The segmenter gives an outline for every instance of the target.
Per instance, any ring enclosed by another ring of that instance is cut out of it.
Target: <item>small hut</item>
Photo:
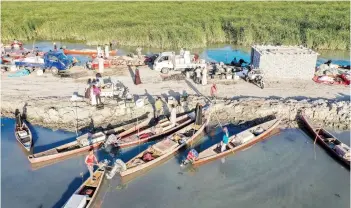
[[[304,79],[310,80],[313,78],[317,61],[317,57],[319,54],[310,49],[306,48],[302,46],[282,46],[260,45],[253,45],[251,51],[251,62],[255,68],[261,69],[264,73],[264,77],[268,79],[279,79],[283,78],[294,79]]]

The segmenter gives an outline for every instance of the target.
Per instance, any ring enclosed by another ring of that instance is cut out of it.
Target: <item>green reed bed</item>
[[[140,45],[161,48],[175,48],[184,47],[188,48],[205,47],[210,44],[227,42],[244,45],[257,44],[302,44],[317,49],[349,49],[350,32],[350,11],[349,2],[178,2],[57,2],[53,3],[47,2],[3,2],[1,10],[2,25],[1,30],[2,40],[7,41],[16,38],[22,40],[38,39],[49,40],[73,40],[84,41],[89,44],[106,43],[113,40],[118,41],[120,45],[136,46]]]

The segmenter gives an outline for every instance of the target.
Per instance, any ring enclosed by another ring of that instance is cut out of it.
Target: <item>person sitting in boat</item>
[[[227,127],[224,127],[223,130],[224,134],[221,142],[221,152],[224,152],[226,149],[227,144],[228,146],[229,140],[229,135]]]
[[[93,175],[94,169],[94,165],[99,164],[98,163],[98,161],[95,155],[94,154],[94,150],[92,147],[89,151],[89,153],[86,157],[85,160],[85,164],[86,164],[89,171],[91,181],[94,182],[92,181],[96,180]],[[95,161],[95,164],[94,163]]]

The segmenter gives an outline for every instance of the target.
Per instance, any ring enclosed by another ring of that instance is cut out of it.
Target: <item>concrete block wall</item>
[[[253,62],[254,66],[259,68],[263,70],[265,79],[277,79],[281,78],[298,79],[310,80],[314,77],[315,68],[317,60],[317,54],[287,54],[279,53],[271,54],[273,53],[267,54],[260,54],[255,50],[253,58]]]

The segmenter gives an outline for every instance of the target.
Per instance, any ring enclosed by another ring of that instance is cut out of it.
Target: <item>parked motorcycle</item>
[[[257,69],[251,69],[251,70],[249,69],[247,74],[245,75],[245,79],[247,82],[251,82],[255,84],[261,88],[262,89],[264,89],[265,84],[263,80],[263,72],[261,70]]]

